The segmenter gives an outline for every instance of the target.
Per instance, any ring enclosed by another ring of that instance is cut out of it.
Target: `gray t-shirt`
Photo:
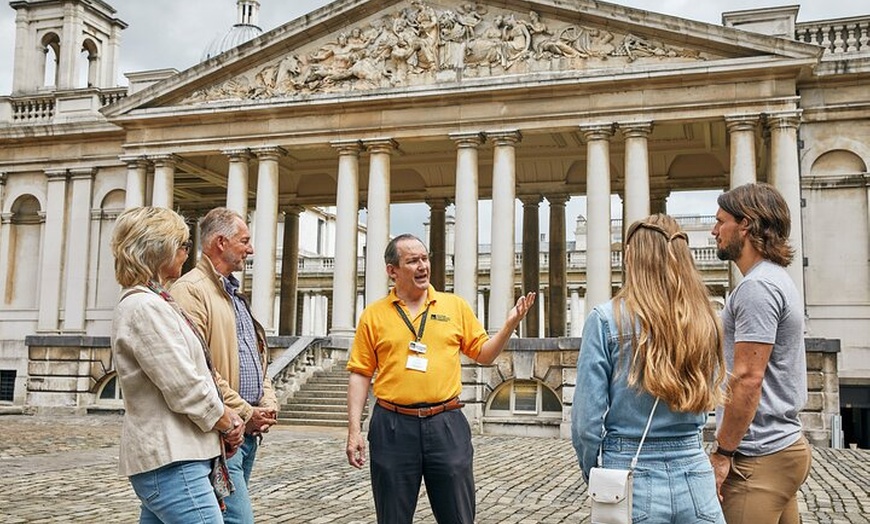
[[[795,284],[783,267],[764,259],[752,267],[732,292],[722,312],[724,335],[726,364],[729,371],[733,369],[735,342],[748,342],[774,344],[763,381],[759,406],[748,430],[738,448],[742,454],[753,456],[767,455],[782,450],[797,441],[801,435],[801,424],[798,415],[807,400],[807,372],[804,339],[804,323],[803,306]],[[719,407],[716,420],[721,420],[723,409]]]

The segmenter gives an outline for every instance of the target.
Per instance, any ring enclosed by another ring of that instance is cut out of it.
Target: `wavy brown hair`
[[[627,231],[624,253],[624,275],[623,286],[614,298],[615,319],[622,343],[630,335],[633,350],[628,369],[628,384],[660,398],[674,411],[699,413],[713,409],[725,399],[721,387],[726,373],[723,351],[723,341],[720,321],[710,302],[705,284],[695,266],[688,244],[688,238],[671,216],[657,214],[632,224]],[[622,329],[624,322],[636,323],[635,329]]]
[[[720,195],[717,200],[719,207],[734,217],[737,222],[747,218],[750,241],[753,246],[764,258],[782,266],[789,266],[793,259],[794,251],[789,242],[791,220],[788,206],[781,194],[772,185],[761,183],[750,183],[735,188]]]

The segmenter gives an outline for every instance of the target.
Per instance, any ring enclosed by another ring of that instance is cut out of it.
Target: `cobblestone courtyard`
[[[113,415],[95,415],[87,417],[58,417],[12,415],[0,417],[0,523],[136,523],[139,505],[126,479],[117,475],[117,451],[121,417]],[[367,471],[357,471],[347,465],[344,454],[345,430],[308,427],[277,427],[267,436],[254,472],[251,489],[258,522],[327,524],[332,523],[371,523],[375,521]],[[485,436],[474,439],[479,524],[588,522],[588,502],[569,440]],[[870,451],[815,449],[812,475],[802,489],[801,510],[804,524],[829,523],[870,523]],[[434,523],[425,495],[421,494],[416,523]]]

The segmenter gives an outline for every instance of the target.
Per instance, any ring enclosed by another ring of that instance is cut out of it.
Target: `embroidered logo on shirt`
[[[433,313],[430,318],[433,320],[444,322],[448,322],[450,321],[450,317],[446,315],[437,314]]]

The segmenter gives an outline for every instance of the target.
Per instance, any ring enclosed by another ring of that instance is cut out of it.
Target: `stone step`
[[[316,376],[311,379],[306,383],[309,385],[333,385],[337,387],[346,387],[348,383],[348,379],[340,377],[322,377]]]
[[[279,420],[296,420],[300,419],[317,420],[338,420],[347,421],[346,413],[342,412],[331,412],[309,411],[286,411],[282,410],[279,415]]]
[[[277,423],[281,425],[294,426],[315,426],[338,427],[347,427],[347,420],[327,420],[305,419],[281,419],[279,418]]]
[[[294,393],[293,399],[346,399],[347,394],[345,390],[337,390],[339,389],[331,390],[326,389],[316,390],[308,390],[306,387]]]
[[[295,402],[289,402],[282,405],[280,409],[281,413],[299,411],[307,412],[312,411],[346,413],[346,402],[342,401],[331,404],[320,403],[314,404]]]

